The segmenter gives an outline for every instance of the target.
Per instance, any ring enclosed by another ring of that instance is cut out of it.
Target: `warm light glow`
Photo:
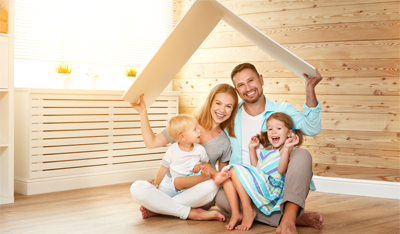
[[[71,88],[79,88],[79,82],[89,67],[94,70],[100,75],[95,89],[114,89],[125,90],[130,84],[126,80],[123,72],[126,67],[133,66],[137,67],[138,75],[143,68],[155,53],[173,28],[173,0],[154,0],[150,1],[136,0],[117,0],[113,1],[97,0],[43,0],[39,1],[23,0],[15,0],[15,87],[54,88],[54,67],[59,62],[69,62],[74,68],[72,75],[73,82]]]
[[[95,64],[71,63],[74,68],[71,74],[72,76],[71,89],[82,89],[83,87],[80,80],[87,75],[85,74],[89,67],[100,75],[97,80],[96,89],[103,90],[124,90],[130,87],[130,83],[129,79],[126,79],[124,72],[125,67],[123,66],[101,65]],[[56,85],[54,67],[59,63],[55,62],[51,62],[15,59],[15,67],[24,68],[22,69],[15,69],[15,77],[19,77],[15,81],[15,87],[45,88],[54,88]],[[137,67],[138,72],[137,77],[143,68],[143,67]]]

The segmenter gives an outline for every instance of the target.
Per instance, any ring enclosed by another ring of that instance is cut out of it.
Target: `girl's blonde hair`
[[[196,122],[197,122],[196,118],[195,118],[192,116],[184,114],[182,114],[175,116],[171,117],[169,121],[168,120],[167,128],[166,126],[167,133],[171,138],[177,142],[179,141],[179,135],[185,132],[186,128],[186,127],[189,123]]]
[[[282,112],[276,112],[271,115],[270,115],[266,121],[267,122],[272,119],[278,120],[284,123],[285,127],[286,127],[290,130],[291,128],[292,130],[294,126],[292,118],[288,115]],[[265,147],[269,146],[271,144],[268,139],[268,135],[267,132],[261,132],[261,134],[259,134],[256,136],[259,140],[261,144]],[[300,147],[303,142],[303,132],[299,129],[295,129],[293,133],[299,136],[299,143],[294,146],[296,147]]]
[[[207,130],[211,130],[212,126],[212,118],[210,110],[216,94],[221,93],[226,93],[232,96],[234,100],[233,109],[230,117],[219,125],[223,129],[227,128],[228,135],[235,138],[234,125],[235,117],[238,107],[238,99],[236,91],[231,85],[227,84],[218,84],[211,90],[204,104],[193,113],[196,118],[201,126]]]

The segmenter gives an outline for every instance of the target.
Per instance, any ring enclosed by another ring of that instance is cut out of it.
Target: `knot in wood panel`
[[[332,171],[331,170],[331,167],[329,166],[327,166],[325,170],[328,172]]]

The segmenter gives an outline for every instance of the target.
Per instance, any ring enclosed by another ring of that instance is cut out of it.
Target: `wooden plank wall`
[[[307,137],[304,147],[312,152],[314,174],[321,176],[384,181],[400,182],[399,169],[400,150],[399,103],[399,47],[399,0],[292,0],[221,0],[222,3],[255,27],[318,69],[324,78],[315,91],[322,106],[322,132],[314,137]],[[251,61],[265,78],[264,92],[270,100],[289,102],[301,111],[305,98],[304,81],[278,63],[225,23],[221,21],[198,50],[173,80],[173,90],[182,92],[180,99],[180,113],[192,113],[197,106],[201,105],[209,91],[218,83],[230,83],[230,71],[239,63]],[[194,0],[178,0],[180,17],[187,11]]]

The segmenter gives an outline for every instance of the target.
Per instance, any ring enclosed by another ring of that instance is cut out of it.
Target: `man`
[[[248,145],[252,136],[257,135],[261,130],[266,131],[266,120],[273,112],[284,112],[292,117],[296,129],[301,129],[305,135],[315,135],[319,133],[321,129],[321,108],[315,94],[315,87],[322,79],[321,75],[317,72],[316,77],[310,77],[303,73],[306,80],[306,102],[303,107],[303,112],[298,111],[291,105],[287,103],[278,103],[269,101],[263,94],[263,87],[264,83],[263,76],[257,72],[256,68],[251,63],[243,63],[235,67],[231,74],[231,78],[238,94],[242,98],[235,119],[235,132],[236,138],[230,137],[232,152],[230,164],[250,164]],[[285,178],[284,197],[280,207],[281,211],[274,212],[270,215],[266,215],[259,210],[253,205],[257,213],[255,220],[273,226],[277,226],[276,233],[288,234],[297,233],[295,225],[312,226],[318,229],[322,229],[323,225],[323,217],[318,213],[303,213],[312,175],[312,159],[310,154],[307,150],[299,148],[290,154],[289,164]],[[220,189],[216,197],[216,203],[219,208],[224,211],[230,214],[230,207],[223,189]]]

